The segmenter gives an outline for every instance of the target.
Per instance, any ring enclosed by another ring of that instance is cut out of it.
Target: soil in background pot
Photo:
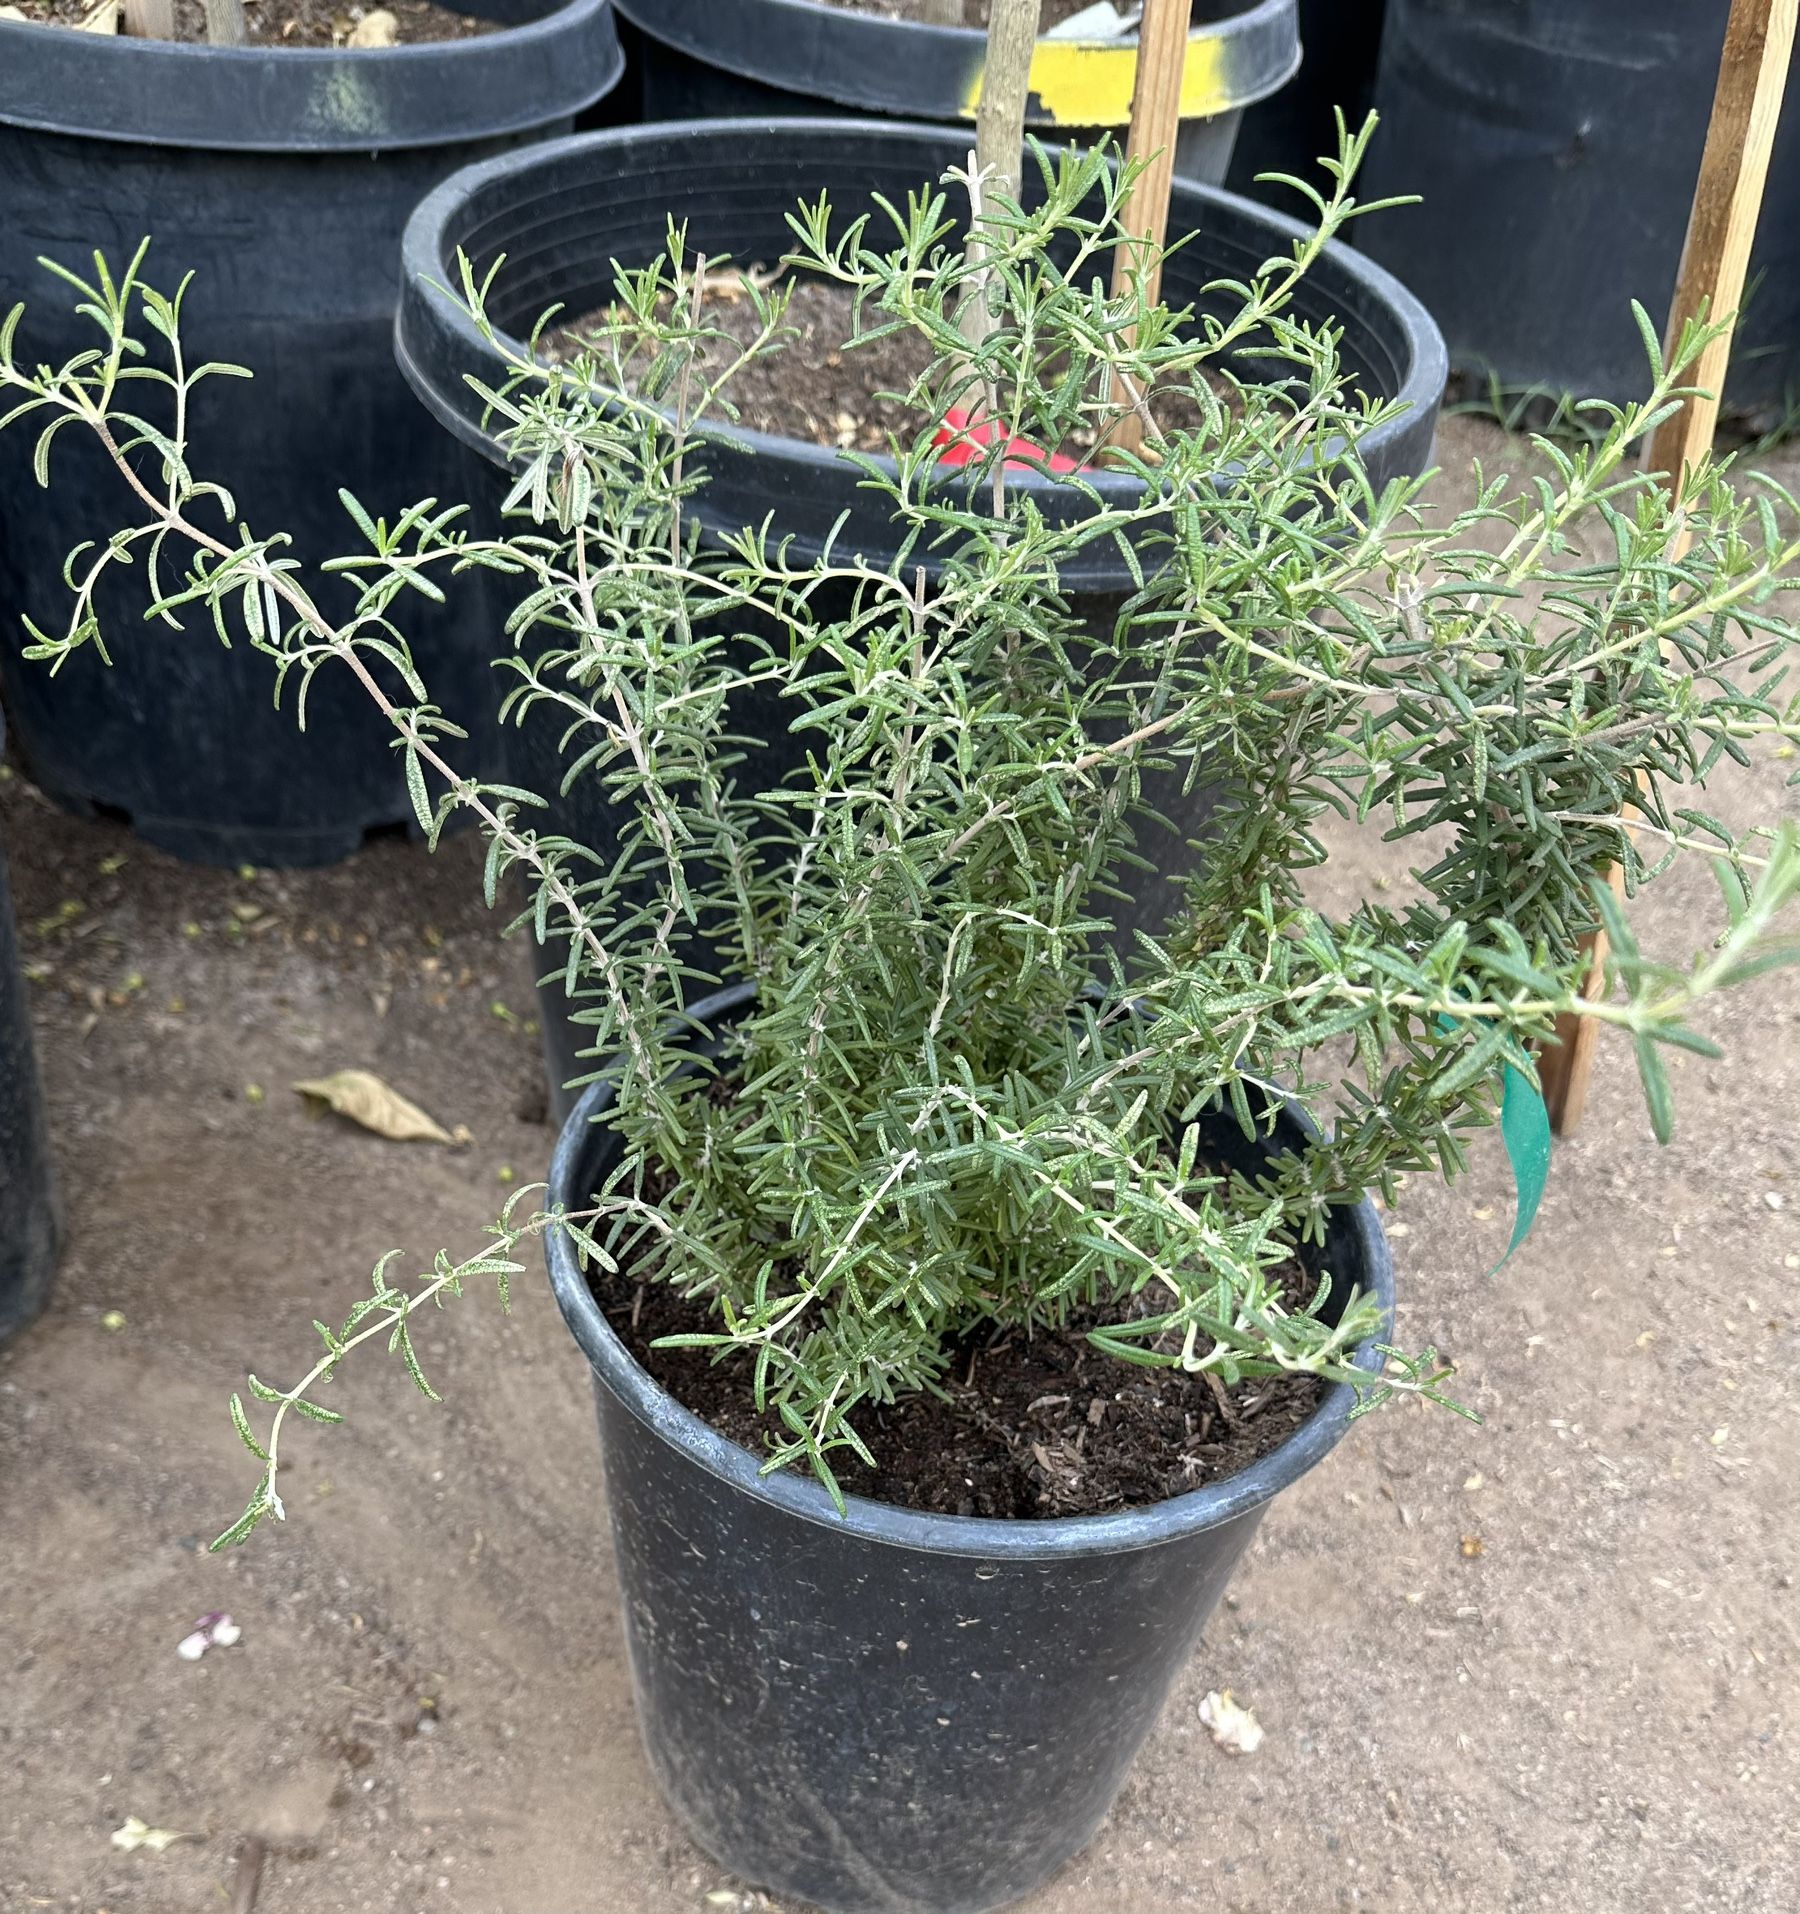
[[[726,389],[742,427],[814,444],[868,452],[885,451],[890,435],[908,444],[921,428],[920,415],[899,398],[932,362],[927,341],[909,329],[845,350],[843,344],[855,328],[855,299],[849,288],[801,277],[788,307],[780,347],[741,367]],[[744,291],[745,272],[733,267],[709,278],[704,304],[707,321],[742,346],[755,339],[761,327],[753,300]],[[555,362],[576,357],[585,336],[608,319],[603,307],[578,316],[545,335],[543,351]],[[1199,422],[1198,408],[1185,392],[1162,388],[1151,395],[1151,413],[1164,428],[1192,427]],[[1229,380],[1209,374],[1210,383],[1229,402],[1233,393]],[[1093,443],[1091,434],[1070,434],[1069,447]],[[772,282],[754,265],[746,270],[760,285]],[[879,322],[872,308],[865,311],[865,325]]]
[[[360,21],[379,6],[395,18],[395,44],[423,44],[478,37],[497,31],[503,23],[463,14],[428,0],[368,0],[368,4],[345,5],[342,0],[245,0],[249,46],[311,48],[345,47]],[[14,0],[29,21],[76,28],[92,9],[93,0]],[[176,0],[176,41],[201,44],[207,40],[204,0]]]

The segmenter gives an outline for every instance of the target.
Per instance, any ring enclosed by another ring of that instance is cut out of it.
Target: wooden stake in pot
[[[1127,165],[1141,158],[1148,162],[1121,209],[1125,229],[1157,251],[1164,242],[1172,187],[1183,75],[1191,15],[1191,0],[1147,0],[1141,23],[1126,157]],[[1119,451],[1135,454],[1143,448],[1143,419],[1136,409],[1137,397],[1120,382],[1115,385],[1115,403],[1128,409],[1111,432],[1111,444]],[[1115,299],[1128,293],[1135,264],[1132,245],[1121,242],[1115,255],[1112,288]],[[1153,302],[1160,293],[1160,266],[1153,269],[1146,285],[1146,297]]]
[[[247,24],[243,0],[204,0],[208,41],[213,45],[234,47],[245,45],[248,39]]]
[[[967,252],[971,264],[979,265],[984,250],[980,234],[980,206],[992,192],[1017,201],[1022,175],[1022,152],[1030,70],[1036,42],[1042,0],[993,0],[977,112],[976,169],[979,181]],[[977,348],[993,328],[984,278],[974,279],[957,310],[959,329],[971,348]]]
[[[123,0],[121,11],[122,30],[127,37],[173,40],[176,35],[174,0]]]
[[[1022,154],[1030,72],[1038,35],[1042,0],[993,0],[977,115],[977,162],[991,188],[1016,201],[1022,177]]]
[[[1710,318],[1734,317],[1740,304],[1790,62],[1800,0],[1732,0],[1710,122],[1665,336],[1665,352],[1672,353],[1686,324],[1704,310]],[[1648,447],[1647,463],[1678,501],[1689,473],[1711,449],[1732,341],[1729,330],[1709,345],[1689,376],[1701,391],[1660,426]],[[1585,1109],[1599,1028],[1592,1018],[1575,1016],[1558,1020],[1560,1045],[1539,1057],[1539,1073],[1554,1129],[1563,1136],[1572,1133]],[[1593,961],[1583,991],[1592,999],[1604,985],[1605,936],[1597,931],[1587,940]],[[1611,877],[1616,891],[1623,887],[1616,867]]]

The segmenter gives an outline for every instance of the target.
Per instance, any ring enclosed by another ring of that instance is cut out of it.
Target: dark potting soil
[[[340,0],[245,0],[249,45],[318,48],[344,47],[365,16],[377,10],[375,0],[348,6]],[[379,0],[396,24],[393,44],[421,44],[482,36],[499,30],[499,23],[466,15],[427,0]],[[93,11],[94,0],[12,0],[29,20],[75,28]],[[176,41],[198,43],[206,41],[204,0],[175,0]]]
[[[847,349],[844,344],[855,328],[854,297],[847,288],[805,277],[795,285],[780,346],[738,369],[726,390],[745,428],[817,444],[867,452],[885,450],[890,434],[909,444],[920,429],[920,416],[901,397],[930,363],[927,342],[908,329]],[[705,294],[705,318],[740,347],[756,339],[760,323],[739,271],[715,274]],[[604,307],[575,317],[549,331],[541,343],[546,357],[561,363],[577,355],[584,337],[609,320]],[[1165,429],[1197,425],[1200,411],[1188,394],[1173,388],[1152,394],[1151,413]],[[1230,402],[1230,382],[1220,379],[1214,386]],[[1082,435],[1070,435],[1071,454],[1083,444]],[[760,283],[768,282],[760,267],[750,267]]]
[[[822,4],[843,11],[871,14],[893,19],[919,20],[929,12],[928,0],[821,0]],[[1092,4],[1092,0],[1041,0],[1040,35]],[[988,27],[992,0],[961,0],[961,24],[972,27]]]
[[[1247,1380],[1228,1390],[1214,1378],[1123,1363],[1088,1344],[1085,1331],[1119,1319],[1090,1311],[1054,1331],[984,1330],[957,1343],[942,1384],[948,1400],[921,1390],[855,1413],[855,1426],[878,1463],[873,1473],[845,1451],[832,1458],[845,1492],[926,1512],[1014,1519],[1079,1516],[1153,1504],[1239,1473],[1294,1432],[1315,1409],[1323,1389],[1313,1377],[1285,1375]],[[705,1349],[653,1347],[661,1336],[718,1330],[718,1322],[701,1299],[685,1299],[665,1281],[635,1282],[627,1269],[611,1279],[594,1277],[595,1298],[635,1359],[678,1401],[721,1433],[760,1456],[781,1424],[755,1412],[747,1360],[731,1353],[716,1363]],[[1310,1287],[1296,1267],[1292,1288],[1310,1298]]]

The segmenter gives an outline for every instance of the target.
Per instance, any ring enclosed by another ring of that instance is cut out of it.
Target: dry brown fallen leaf
[[[323,1104],[369,1130],[393,1140],[427,1140],[450,1145],[455,1140],[440,1124],[369,1071],[357,1069],[341,1070],[323,1078],[294,1083],[293,1088],[303,1096]]]
[[[390,47],[397,43],[398,21],[393,13],[383,8],[377,8],[366,14],[353,28],[347,38],[346,44],[350,47],[364,49]]]

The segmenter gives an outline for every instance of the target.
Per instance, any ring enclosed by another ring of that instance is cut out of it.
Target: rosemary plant
[[[623,1149],[618,1168],[571,1226],[593,1259],[705,1299],[712,1345],[773,1414],[768,1467],[866,1454],[858,1411],[939,1378],[949,1338],[984,1323],[1032,1327],[1102,1310],[1094,1342],[1117,1358],[1236,1377],[1286,1371],[1437,1397],[1433,1355],[1396,1353],[1379,1385],[1350,1365],[1378,1312],[1285,1301],[1277,1267],[1340,1206],[1425,1167],[1451,1175],[1562,1013],[1613,1024],[1634,1044],[1656,1133],[1672,1123],[1662,1047],[1711,1051],[1688,1019],[1698,999],[1800,954],[1768,934],[1800,886],[1800,845],[1790,829],[1734,834],[1690,800],[1716,766],[1800,729],[1787,675],[1797,635],[1774,606],[1800,545],[1793,497],[1701,469],[1676,511],[1630,452],[1680,398],[1701,328],[1665,364],[1645,323],[1653,389],[1642,405],[1591,408],[1593,444],[1537,443],[1542,475],[1518,493],[1483,477],[1472,509],[1434,523],[1413,480],[1372,487],[1357,445],[1388,412],[1345,377],[1335,332],[1292,316],[1294,284],[1356,209],[1349,183],[1368,130],[1343,144],[1309,239],[1193,314],[1106,289],[1123,182],[1103,155],[1038,157],[1029,210],[961,175],[847,224],[822,203],[796,212],[789,268],[851,289],[857,346],[903,328],[923,341],[911,440],[855,462],[892,517],[902,556],[890,575],[841,548],[802,563],[762,525],[703,540],[694,514],[741,365],[782,345],[788,291],[745,277],[756,337],[734,344],[706,302],[709,274],[678,231],[561,365],[486,320],[493,281],[464,268],[461,297],[511,369],[489,399],[519,468],[505,537],[477,540],[436,500],[386,521],[344,497],[360,545],[324,567],[356,582],[355,609],[334,621],[278,535],[257,535],[188,460],[188,394],[224,369],[183,363],[179,308],[128,270],[66,277],[99,331],[96,346],[57,369],[23,367],[0,334],[0,423],[37,423],[40,474],[65,426],[97,433],[137,496],[136,521],[70,559],[71,619],[29,647],[53,669],[97,632],[92,592],[110,566],[146,565],[162,621],[198,607],[272,657],[301,714],[315,672],[349,670],[389,719],[424,829],[466,810],[486,833],[488,900],[522,877],[535,936],[563,947]],[[619,818],[616,842],[577,845],[536,826],[534,794],[468,777],[404,639],[410,594],[439,598],[472,566],[514,575],[508,716],[548,710],[564,725],[569,779],[599,781]],[[411,1318],[476,1274],[508,1275],[517,1243],[546,1219],[513,1212],[481,1255],[397,1288],[385,1272],[296,1388],[250,1387],[275,1413],[263,1436],[232,1406],[264,1475],[228,1543],[278,1513],[279,1440],[289,1412],[336,1419],[314,1396],[355,1344],[385,1334],[413,1369]],[[1324,917],[1302,898],[1327,812],[1379,820],[1396,840],[1434,831],[1416,902]],[[1718,936],[1683,970],[1641,954],[1606,879],[1616,863],[1629,896],[1690,850],[1713,857],[1722,894]],[[1329,1138],[1251,1184],[1199,1158],[1196,1118],[1222,1104],[1253,1132],[1282,1095],[1318,1114]],[[1141,859],[1194,863],[1185,909],[1163,934],[1119,949],[1108,912]],[[1139,586],[1108,627],[1081,623],[1058,581],[1094,545],[1125,553]],[[687,1071],[694,999],[721,975],[753,978],[758,996],[714,1065]],[[1209,781],[1220,800],[1201,855],[1170,836],[1144,795],[1150,776]],[[778,699],[804,768],[769,788],[737,718],[748,694]],[[1120,394],[1147,421],[1137,489],[1095,483]],[[957,405],[1001,427],[971,471],[946,475],[933,429]],[[1058,513],[1008,437],[1075,460]],[[1584,995],[1583,935],[1603,923],[1612,944],[1605,990]],[[1189,423],[1159,429],[1150,396],[1174,389]],[[994,321],[972,346],[956,315],[973,298]],[[963,250],[970,200],[983,244]]]

